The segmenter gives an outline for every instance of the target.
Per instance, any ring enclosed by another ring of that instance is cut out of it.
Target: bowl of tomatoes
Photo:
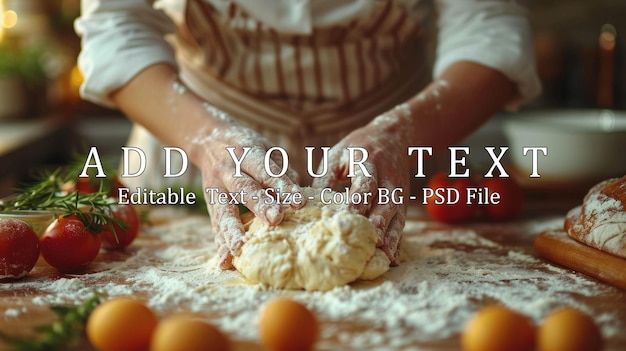
[[[509,144],[511,162],[519,178],[527,184],[569,183],[574,184],[593,184],[597,181],[626,174],[626,111],[585,109],[573,110],[542,110],[523,112],[506,118],[503,122],[503,130]]]

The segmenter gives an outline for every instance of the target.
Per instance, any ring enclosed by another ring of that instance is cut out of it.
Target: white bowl
[[[548,152],[547,156],[539,155],[537,159],[537,170],[541,178],[557,181],[587,183],[609,178],[623,176],[626,172],[626,111],[604,110],[549,110],[525,112],[503,118],[503,127],[510,146],[509,157],[518,174],[530,177],[533,164],[531,152],[524,156],[522,151],[524,147],[546,147]]]

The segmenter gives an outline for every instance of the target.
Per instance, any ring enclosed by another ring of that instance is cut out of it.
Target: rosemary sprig
[[[33,210],[39,208],[45,208],[56,194],[62,190],[62,184],[61,169],[57,169],[52,173],[43,175],[34,184],[17,190],[17,195],[11,198],[7,201],[0,202],[0,210]]]
[[[12,337],[0,332],[0,339],[8,343],[10,351],[48,351],[65,350],[83,333],[85,325],[90,314],[101,302],[107,295],[102,292],[94,292],[92,296],[76,306],[51,306],[50,309],[55,313],[57,317],[55,321],[49,324],[37,326],[33,329],[38,335],[29,337]]]
[[[108,197],[108,190],[104,190],[104,182],[100,184],[99,191],[92,193],[83,193],[76,190],[67,191],[68,188],[72,189],[77,178],[73,173],[62,169],[58,169],[53,172],[40,176],[38,181],[17,191],[17,195],[8,201],[0,202],[0,211],[31,210],[40,210],[51,211],[63,216],[75,215],[84,223],[86,231],[93,233],[101,233],[107,225],[117,237],[116,225],[124,231],[129,225],[111,216],[111,209],[116,203],[115,199]]]

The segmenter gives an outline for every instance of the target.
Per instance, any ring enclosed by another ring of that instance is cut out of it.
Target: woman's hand
[[[368,159],[363,163],[365,170],[355,167],[355,176],[351,178],[350,193],[372,193],[372,199],[367,204],[363,203],[350,204],[350,208],[367,217],[377,230],[378,236],[377,246],[382,249],[389,258],[393,266],[399,265],[400,242],[406,218],[406,206],[404,201],[390,201],[386,204],[378,203],[378,188],[384,188],[390,191],[389,196],[396,189],[400,189],[405,199],[409,188],[409,167],[407,153],[408,142],[412,128],[412,122],[407,105],[401,105],[393,110],[376,118],[366,126],[356,130],[345,137],[329,151],[328,161],[329,167],[326,175],[315,179],[313,185],[317,187],[332,187],[344,180],[348,179],[349,170],[348,166],[349,154],[348,147],[361,147],[368,151]],[[355,157],[358,162],[358,151]]]
[[[219,264],[221,269],[232,269],[232,257],[239,255],[245,232],[239,214],[239,203],[243,203],[258,217],[262,218],[270,225],[277,225],[282,221],[284,214],[282,205],[266,202],[265,189],[279,189],[284,192],[300,192],[297,173],[289,167],[282,177],[273,177],[268,174],[280,174],[283,167],[282,160],[277,152],[272,153],[267,162],[268,170],[266,170],[266,152],[271,145],[254,130],[240,125],[226,114],[206,104],[208,110],[217,120],[211,129],[200,129],[195,137],[189,141],[200,148],[201,160],[199,165],[202,173],[202,181],[215,240],[218,247]],[[229,193],[227,201],[217,201],[217,194]],[[235,166],[240,162],[240,170]]]

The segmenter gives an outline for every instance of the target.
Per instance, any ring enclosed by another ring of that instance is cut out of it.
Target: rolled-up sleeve
[[[78,57],[78,65],[85,78],[80,90],[81,98],[109,107],[115,107],[109,96],[110,93],[126,84],[136,75],[149,66],[158,63],[168,63],[176,67],[175,55],[172,48],[165,39],[165,35],[174,31],[175,27],[170,18],[162,12],[153,8],[152,1],[144,0],[81,0],[81,16],[75,22],[75,31],[81,38],[81,51]]]
[[[536,65],[531,30],[527,16],[528,12],[526,7],[516,1],[506,0],[438,0],[439,19],[438,23],[439,29],[436,60],[433,74],[436,78],[448,67],[457,61],[472,61],[500,71],[518,86],[518,95],[507,104],[507,108],[513,109],[537,96],[542,89],[536,71]]]

